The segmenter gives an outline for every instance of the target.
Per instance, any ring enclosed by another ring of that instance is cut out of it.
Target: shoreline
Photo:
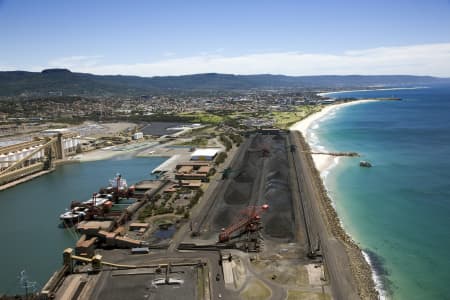
[[[328,220],[326,220],[330,230],[336,238],[341,240],[346,247],[348,255],[350,259],[352,273],[359,290],[361,294],[378,294],[377,299],[387,299],[386,294],[380,279],[373,266],[367,253],[359,247],[356,241],[346,232],[334,206],[335,204],[334,200],[330,197],[325,184],[325,179],[331,169],[335,167],[339,162],[340,158],[327,155],[309,154],[315,171],[318,182],[322,190],[323,200],[325,208],[325,214]],[[302,137],[305,149],[313,150],[307,135],[309,130],[314,123],[324,118],[333,112],[344,107],[354,105],[380,101],[376,99],[362,99],[353,101],[333,104],[326,106],[320,111],[309,116],[290,127],[289,130],[294,131],[298,131]]]
[[[73,156],[73,160],[81,163],[102,160],[109,159],[124,153],[119,151],[106,150],[100,149],[96,149],[91,151],[82,153],[77,155]]]
[[[337,103],[326,106],[318,112],[312,114],[300,121],[291,126],[289,129],[290,130],[300,131],[311,148],[313,148],[308,140],[308,136],[307,135],[308,131],[313,124],[331,113],[344,107],[366,103],[376,102],[383,100],[371,99],[362,99],[360,100],[351,101],[349,102]],[[337,164],[340,158],[327,155],[311,154],[316,168],[321,174],[328,172],[332,168],[334,164]]]
[[[124,144],[120,145],[106,147],[85,152],[73,156],[72,160],[79,162],[86,162],[102,160],[109,159],[113,158],[117,156],[133,154],[133,156],[139,156],[139,154],[145,151],[158,145],[155,141],[147,141],[143,140],[145,141]]]
[[[326,96],[334,94],[342,93],[355,92],[361,92],[380,91],[399,90],[413,90],[418,89],[429,88],[425,86],[418,86],[416,87],[404,87],[384,88],[367,89],[353,90],[344,90],[340,91],[322,92],[316,94],[319,96]]]

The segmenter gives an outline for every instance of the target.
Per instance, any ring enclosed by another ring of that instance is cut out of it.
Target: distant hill
[[[353,88],[375,86],[391,87],[406,86],[429,85],[443,83],[450,83],[450,78],[440,78],[425,76],[392,75],[380,76],[362,76],[358,75],[340,76],[327,75],[323,76],[290,76],[265,74],[261,75],[235,75],[211,73],[179,76],[147,77],[113,75],[96,75],[84,73],[75,73],[65,69],[50,69],[40,72],[10,71],[0,72],[0,96],[9,96],[28,95],[32,96],[59,93],[66,95],[82,95],[91,96],[114,95],[133,95],[188,92],[240,91],[255,89],[294,89]]]

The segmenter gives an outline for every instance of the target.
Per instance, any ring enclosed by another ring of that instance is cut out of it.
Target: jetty
[[[15,186],[22,183],[26,182],[33,179],[49,173],[55,170],[52,168],[53,169],[41,171],[21,178],[7,183],[2,185],[0,185],[0,191],[2,191]]]
[[[312,154],[326,155],[335,156],[341,156],[354,157],[358,157],[360,156],[359,153],[355,152],[323,152],[307,151],[303,151],[301,152]]]
[[[398,101],[402,100],[402,98],[394,97],[378,97],[373,99],[376,99],[374,100],[385,101]]]

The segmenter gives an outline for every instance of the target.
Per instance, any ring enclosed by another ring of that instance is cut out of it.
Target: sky
[[[147,76],[192,74],[213,72],[236,74],[258,74],[265,73],[290,75],[359,74],[365,75],[394,74],[429,75],[450,78],[450,0],[287,0],[122,0],[0,0],[0,70],[16,70],[39,71],[46,68],[68,68],[73,71],[100,74],[117,74]]]

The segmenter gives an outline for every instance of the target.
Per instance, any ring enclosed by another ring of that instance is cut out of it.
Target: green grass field
[[[321,110],[323,106],[317,105],[309,105],[305,106],[297,107],[296,111],[280,112],[272,112],[271,115],[274,121],[274,126],[281,129],[287,129],[295,123],[301,120],[311,114]]]

